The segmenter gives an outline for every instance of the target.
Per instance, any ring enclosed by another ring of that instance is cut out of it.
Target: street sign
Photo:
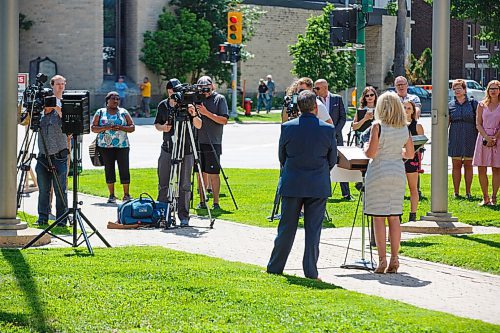
[[[482,53],[478,54],[474,54],[474,60],[478,61],[479,60],[489,60],[490,58],[490,53]]]
[[[28,86],[28,73],[18,73],[18,100],[22,99],[23,98],[23,94],[26,89]]]

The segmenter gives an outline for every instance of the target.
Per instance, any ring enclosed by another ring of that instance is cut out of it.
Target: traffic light
[[[243,19],[243,16],[241,12],[228,12],[227,19],[227,42],[230,44],[241,44],[242,42]]]
[[[226,44],[219,44],[219,50],[217,54],[218,54],[219,61],[220,61],[223,63],[229,63],[228,58],[228,50],[229,44],[225,43]]]
[[[330,18],[330,46],[343,46],[347,43],[356,43],[357,31],[357,17],[358,13],[356,9],[344,8],[336,9],[330,13],[329,20]]]

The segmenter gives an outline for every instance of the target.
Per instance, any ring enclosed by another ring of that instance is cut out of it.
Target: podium
[[[337,146],[338,154],[338,166],[342,169],[359,171],[361,174],[362,186],[359,188],[360,192],[353,220],[344,262],[340,267],[347,269],[354,269],[373,270],[375,269],[373,261],[373,257],[370,245],[370,260],[366,260],[365,255],[365,216],[364,212],[365,198],[365,175],[370,159],[365,156],[363,149],[358,147],[346,146]],[[350,245],[355,224],[361,200],[363,201],[362,223],[361,228],[361,259],[357,260],[353,263],[347,264],[347,257],[350,249]]]

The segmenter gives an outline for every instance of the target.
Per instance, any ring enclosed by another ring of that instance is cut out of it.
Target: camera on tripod
[[[286,110],[288,117],[289,120],[293,119],[298,117],[299,115],[298,103],[297,102],[299,94],[297,93],[293,93],[295,94],[285,96],[284,101],[284,107]]]
[[[36,76],[36,83],[32,84],[24,91],[23,96],[23,108],[25,108],[29,114],[31,119],[30,124],[30,129],[34,131],[38,131],[40,124],[40,119],[45,106],[55,106],[56,100],[52,97],[53,93],[52,89],[43,87],[48,77],[42,73],[38,73]]]
[[[206,92],[210,92],[210,88],[206,87],[203,88],[197,85],[191,85],[187,84],[179,84],[173,88],[174,93],[169,97],[176,102],[179,107],[175,109],[182,113],[181,115],[187,115],[187,108],[189,104],[195,105],[200,104],[206,99],[204,93]]]

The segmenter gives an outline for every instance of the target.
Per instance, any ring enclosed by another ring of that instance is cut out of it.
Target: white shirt
[[[317,118],[322,120],[326,122],[326,121],[331,120],[331,118],[328,111],[327,110],[326,106],[318,99],[316,99],[316,100],[318,107],[318,111]]]

